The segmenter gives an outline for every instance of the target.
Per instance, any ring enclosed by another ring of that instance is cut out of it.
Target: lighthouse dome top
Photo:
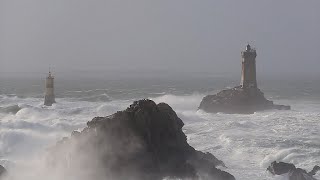
[[[50,70],[47,77],[47,78],[52,79],[54,78]]]
[[[246,51],[250,51],[251,49],[251,47],[249,43],[246,47]]]

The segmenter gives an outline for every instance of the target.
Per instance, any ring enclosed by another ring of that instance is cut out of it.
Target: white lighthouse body
[[[52,106],[53,103],[55,103],[54,86],[54,78],[51,73],[50,71],[49,74],[47,78],[46,79],[46,87],[45,94],[44,105],[48,106]]]

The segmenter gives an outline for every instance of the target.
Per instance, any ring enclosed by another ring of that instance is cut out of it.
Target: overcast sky
[[[320,71],[320,0],[314,0],[148,0],[0,0],[0,72],[47,72],[49,65],[56,72],[72,72],[76,74],[83,72],[119,72],[136,73],[141,72],[150,73],[154,72],[175,73],[185,72],[239,73],[241,58],[240,53],[249,41],[257,50],[257,59],[258,73],[280,73],[295,74],[305,72],[316,73]]]

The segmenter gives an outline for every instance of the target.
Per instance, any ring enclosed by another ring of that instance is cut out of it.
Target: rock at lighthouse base
[[[253,114],[254,112],[272,109],[283,110],[290,110],[290,106],[282,105],[276,105],[271,101],[266,99],[263,93],[260,89],[256,88],[249,88],[245,89],[239,86],[229,89],[223,90],[218,93],[214,95],[209,95],[203,98],[200,104],[199,109],[203,110],[210,113],[215,113],[219,112],[231,114]]]

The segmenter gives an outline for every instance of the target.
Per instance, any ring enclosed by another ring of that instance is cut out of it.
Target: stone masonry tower
[[[257,55],[255,49],[251,49],[251,46],[248,44],[245,51],[241,52],[242,58],[242,69],[241,84],[240,84],[243,89],[250,89],[254,88],[255,89],[257,88],[256,71],[256,60],[255,60]]]
[[[47,78],[46,79],[46,87],[45,96],[44,105],[48,106],[52,106],[53,103],[55,103],[54,86],[54,78],[49,70],[49,74]]]

